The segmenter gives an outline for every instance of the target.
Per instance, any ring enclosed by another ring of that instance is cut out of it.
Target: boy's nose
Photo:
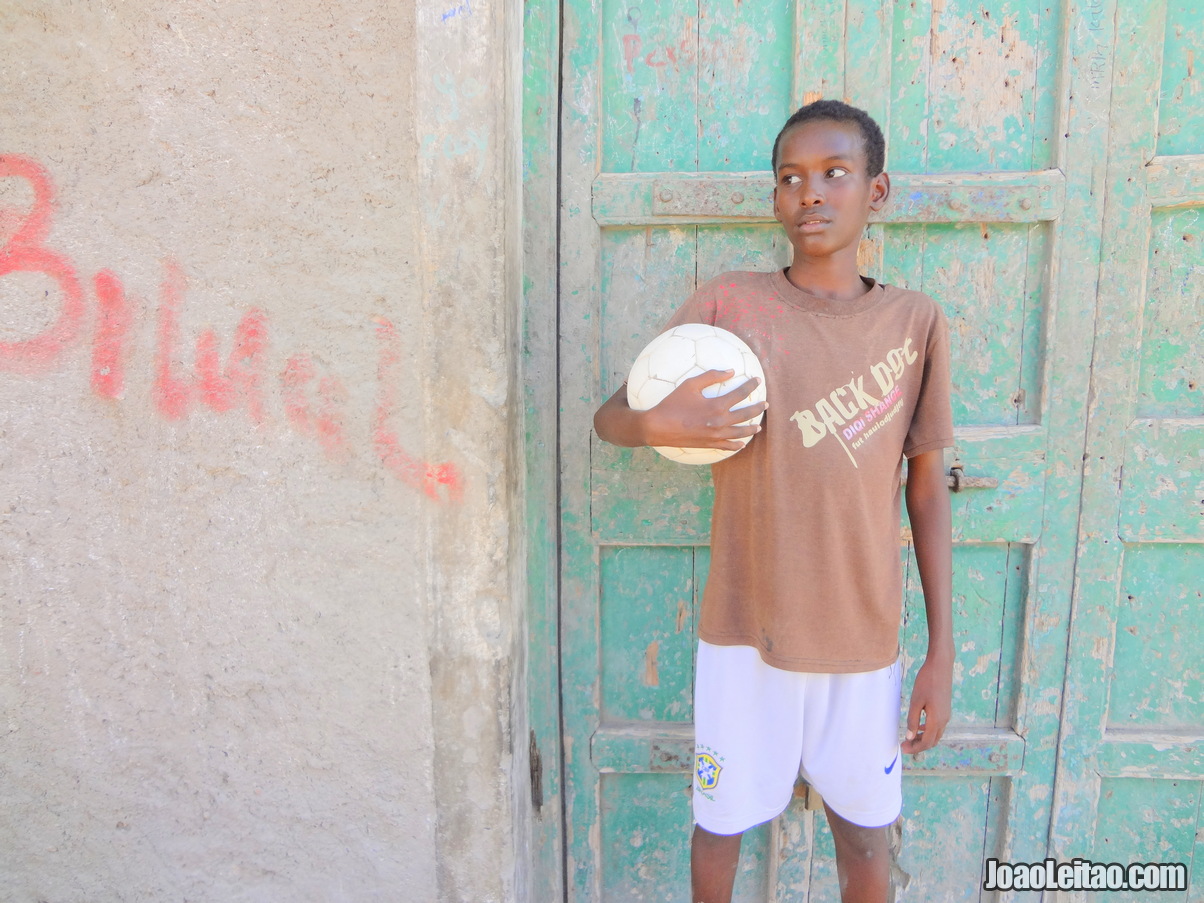
[[[806,180],[803,190],[800,194],[800,203],[804,206],[809,206],[821,204],[824,198],[822,188],[822,184],[818,183],[814,180]]]

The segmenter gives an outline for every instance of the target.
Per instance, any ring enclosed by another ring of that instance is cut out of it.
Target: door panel
[[[601,38],[600,66],[595,62],[592,74],[601,81],[601,165],[604,172],[664,172],[737,171],[767,168],[767,143],[749,139],[750,134],[774,136],[790,97],[789,67],[781,66],[793,51],[792,4],[787,0],[764,0],[754,4],[731,0],[707,0],[701,3],[634,4],[626,0],[604,0],[597,25]]]
[[[1199,820],[1200,783],[1173,779],[1154,781],[1141,779],[1106,777],[1101,780],[1095,848],[1118,862],[1175,861],[1190,863],[1201,846],[1195,827]],[[1107,894],[1109,898],[1126,903],[1144,903],[1155,896],[1160,900],[1200,900],[1199,879],[1195,878],[1192,890],[1187,893],[1116,892]]]
[[[1056,164],[1056,104],[1064,12],[1048,4],[1022,2],[985,4],[971,0],[944,0],[940,2],[886,4],[894,13],[892,68],[890,76],[892,132],[888,146],[893,168],[901,172],[944,173],[1041,170]]]

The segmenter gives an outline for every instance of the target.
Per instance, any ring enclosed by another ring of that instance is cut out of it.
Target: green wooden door
[[[1158,624],[1179,618],[1201,580],[1199,498],[1199,356],[1187,347],[1199,332],[1200,313],[1189,275],[1201,275],[1199,209],[1167,202],[1175,190],[1200,204],[1199,157],[1200,118],[1199,77],[1159,76],[1142,57],[1157,30],[1157,55],[1184,63],[1201,36],[1187,0],[1126,2],[1139,47],[1122,38],[1121,56],[1141,71],[1128,92],[1178,91],[1180,131],[1166,145],[1141,98],[1112,97],[1116,0],[1087,3],[846,0],[665,0],[566,0],[562,9],[559,160],[560,694],[565,871],[569,900],[688,900],[694,625],[707,570],[711,493],[708,471],[670,464],[649,450],[619,451],[591,435],[591,413],[618,386],[635,354],[694,287],[722,270],[783,267],[790,250],[771,214],[768,150],[782,120],[805,99],[839,96],[868,109],[885,127],[895,197],[862,244],[865,271],[933,295],[951,318],[957,445],[947,456],[971,484],[953,497],[956,665],[953,724],[942,747],[905,764],[903,869],[909,874],[906,900],[977,900],[983,859],[1038,861],[1050,850],[1085,857],[1117,791],[1134,795],[1125,756],[1142,755],[1143,778],[1200,778],[1186,734],[1170,772],[1158,772],[1157,732],[1199,723],[1200,652],[1180,650],[1172,662],[1143,631],[1115,647],[1138,667],[1188,668],[1193,677],[1122,685],[1147,720],[1122,727],[1146,733],[1123,748],[1100,730],[1110,671],[1097,648],[1123,609],[1122,571]],[[746,836],[737,899],[837,900],[831,841],[823,821],[797,801],[781,819]],[[908,588],[902,642],[911,678],[923,649],[922,604],[904,526],[899,540]],[[1099,322],[1096,309],[1101,247],[1110,259]],[[1106,763],[1118,778],[1101,792],[1094,775]],[[1159,308],[1139,301],[1147,271]],[[1106,461],[1092,461],[1083,493],[1084,455],[1098,448]],[[1162,170],[1142,167],[1156,139]],[[1072,718],[1060,747],[1064,689]],[[1165,479],[1178,488],[1145,503]],[[1128,484],[1118,496],[1114,477],[1122,464]],[[1142,239],[1125,224],[1144,215]],[[1139,859],[1176,858],[1151,849]],[[1144,308],[1144,333],[1131,317]]]

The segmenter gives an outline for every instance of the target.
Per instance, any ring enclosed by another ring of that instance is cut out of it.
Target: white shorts
[[[858,825],[873,827],[891,824],[902,810],[899,732],[901,662],[873,672],[828,674],[786,671],[765,664],[756,649],[748,646],[718,646],[699,641],[694,704],[696,739],[693,805],[695,823],[713,834],[737,834],[777,816],[789,805],[796,779],[800,774],[841,817]]]

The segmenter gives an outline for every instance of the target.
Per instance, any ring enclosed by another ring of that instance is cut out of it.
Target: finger
[[[907,739],[912,739],[918,734],[921,728],[921,717],[924,710],[924,704],[919,698],[913,695],[910,703],[906,721],[907,731]]]
[[[723,431],[724,436],[715,439],[715,443],[722,443],[722,447],[738,451],[753,437],[762,430],[760,425],[747,426],[741,424],[737,426],[731,426]],[[716,444],[714,448],[719,448],[720,444]]]
[[[746,440],[760,431],[762,427],[757,426],[733,428],[726,431],[731,437],[717,438],[697,447],[709,447],[733,451],[743,450],[747,442],[738,440]]]
[[[948,719],[946,718],[934,724],[930,723],[925,726],[925,732],[931,735],[933,746],[939,744],[942,739],[948,724]]]
[[[739,385],[720,396],[723,401],[730,404],[748,397],[761,385],[762,381],[759,377],[751,377]],[[730,373],[734,375],[734,371],[726,371]]]
[[[762,430],[762,426],[759,424],[740,423],[732,427],[730,431],[733,438],[745,439],[755,435]]]
[[[767,407],[764,402],[760,402],[741,407],[726,408],[726,396],[714,400],[718,409],[710,411],[710,420],[715,425],[741,426],[759,421]]]
[[[708,386],[721,383],[731,378],[735,375],[735,371],[731,369],[725,370],[708,370],[702,373],[682,381],[681,386],[688,386],[699,391]]]
[[[729,422],[742,426],[747,423],[758,421],[768,408],[767,402],[760,402],[752,405],[731,407],[723,414]]]
[[[920,731],[914,740],[901,745],[901,747],[906,753],[914,756],[932,748],[935,744],[935,740],[924,731]]]
[[[935,739],[923,724],[918,729],[908,732],[908,737],[900,744],[900,748],[907,754],[915,755],[935,745]]]

